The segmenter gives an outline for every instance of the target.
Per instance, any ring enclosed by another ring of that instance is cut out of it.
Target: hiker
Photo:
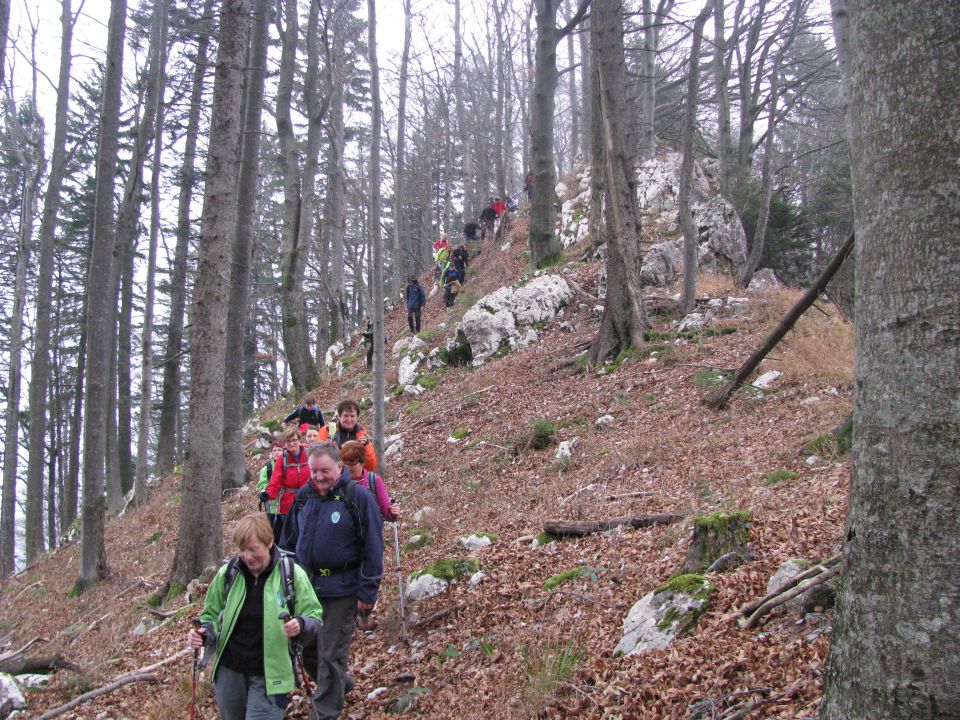
[[[366,359],[366,366],[369,371],[373,367],[373,352],[374,348],[373,337],[373,322],[371,318],[365,316],[362,321],[365,330],[362,334],[363,342],[367,344]]]
[[[308,425],[304,431],[303,444],[307,446],[307,447],[319,441],[319,427],[315,425]]]
[[[463,234],[465,241],[479,241],[480,237],[479,238],[480,227],[477,218],[474,217],[469,219],[467,223],[465,223],[463,230]]]
[[[280,539],[285,518],[292,504],[295,492],[306,484],[309,477],[309,470],[307,466],[307,449],[302,446],[300,432],[295,428],[289,428],[282,433],[285,449],[277,459],[267,488],[259,495],[263,503],[279,498],[279,502],[274,521],[274,533],[276,539]]]
[[[469,252],[465,244],[460,244],[453,252],[451,256],[451,260],[460,275],[459,279],[461,284],[465,284],[466,276],[466,269],[469,263]]]
[[[321,720],[333,720],[339,716],[343,708],[347,677],[346,672],[350,645],[359,613],[367,617],[376,603],[383,567],[382,517],[374,497],[355,483],[341,461],[340,450],[334,444],[319,444],[310,449],[308,461],[310,472],[310,482],[298,492],[285,526],[281,547],[294,551],[299,562],[306,569],[323,610],[323,624],[317,635],[316,691],[314,705]]]
[[[265,510],[267,520],[273,528],[276,519],[277,509],[279,504],[277,500],[272,500],[262,501],[263,494],[266,489],[273,471],[275,463],[280,456],[284,449],[283,441],[275,440],[271,445],[269,459],[262,469],[258,479],[258,495]]]
[[[532,171],[528,171],[525,178],[524,183],[523,189],[526,195],[528,204],[532,202],[533,190],[533,185],[534,179]]]
[[[496,197],[492,206],[496,217],[498,220],[506,210],[506,206],[502,200],[498,197]]]
[[[421,312],[426,303],[426,294],[423,287],[419,283],[418,279],[414,274],[407,278],[406,297],[407,316],[409,331],[414,334],[420,332],[421,328]]]
[[[360,408],[356,401],[349,399],[340,402],[337,407],[337,418],[335,422],[320,429],[320,440],[331,440],[339,449],[346,442],[353,440],[360,442],[364,447],[365,458],[364,467],[369,471],[376,471],[378,463],[374,445],[366,431],[358,422]]]
[[[493,232],[496,219],[496,213],[493,207],[493,199],[491,198],[489,205],[482,210],[480,215],[481,231],[481,240],[485,240],[487,234]]]
[[[381,476],[364,468],[364,445],[355,441],[348,441],[341,446],[341,459],[344,465],[350,472],[351,478],[360,485],[373,493],[377,500],[384,521],[391,522],[396,521],[399,517],[399,506],[390,499]]]
[[[508,196],[506,203],[506,208],[507,212],[512,214],[518,210],[519,206],[519,202],[515,196]]]
[[[296,407],[282,422],[287,423],[296,419],[300,433],[304,433],[307,425],[315,425],[320,428],[326,423],[322,412],[317,403],[317,396],[313,393],[309,393],[304,396],[301,405]]]
[[[453,307],[456,296],[460,291],[461,287],[461,280],[459,272],[453,263],[448,263],[441,280],[441,285],[444,289],[444,300],[446,308]]]
[[[289,645],[292,638],[313,643],[320,629],[321,605],[304,569],[296,565],[288,555],[285,561],[274,542],[272,529],[264,515],[252,514],[241,518],[233,532],[233,541],[240,551],[238,556],[222,566],[211,582],[206,594],[199,630],[192,628],[186,637],[191,648],[198,649],[205,646],[215,653],[212,672],[217,708],[223,720],[245,720],[249,718],[282,720],[288,701],[287,695],[294,690],[296,683]],[[282,610],[292,617],[285,622],[277,619]]]

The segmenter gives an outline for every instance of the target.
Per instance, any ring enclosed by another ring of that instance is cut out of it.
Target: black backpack
[[[295,557],[293,553],[278,549],[279,553],[279,561],[281,576],[281,584],[283,591],[282,604],[286,605],[291,616],[295,616],[295,586],[294,582],[295,566]],[[223,593],[224,603],[240,570],[239,565],[240,559],[238,555],[228,562],[224,580],[224,589]]]

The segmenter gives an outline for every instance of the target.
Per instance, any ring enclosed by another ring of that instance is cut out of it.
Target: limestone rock
[[[652,286],[665,286],[671,284],[683,271],[683,259],[682,240],[672,240],[651,246],[644,256],[640,274],[642,284]]]
[[[597,429],[603,429],[607,427],[612,426],[615,422],[614,416],[608,414],[600,417],[595,421],[595,425]]]
[[[425,347],[428,344],[415,335],[401,338],[395,342],[390,353],[395,357],[405,352],[410,353],[414,353]]]
[[[632,606],[623,624],[623,636],[614,650],[614,655],[632,655],[651,650],[667,648],[679,634],[693,627],[700,616],[706,609],[713,586],[700,576],[688,575],[681,578],[691,579],[690,587],[683,590],[671,589],[669,584],[644,596]]]
[[[344,351],[344,345],[342,342],[338,342],[328,348],[325,357],[325,367],[333,367],[337,358],[343,355]]]
[[[763,291],[775,290],[780,287],[780,283],[772,269],[768,268],[764,268],[756,272],[752,277],[748,286],[747,291],[753,293]]]
[[[6,717],[11,711],[25,708],[26,704],[25,699],[17,684],[11,675],[4,673],[0,673],[0,717]]]
[[[49,685],[50,680],[50,676],[45,674],[36,673],[34,674],[21,674],[16,676],[15,680],[18,686],[22,688],[40,688]]]
[[[470,589],[474,589],[478,586],[485,576],[486,575],[482,571],[478,571],[472,575],[468,582],[468,586]]]
[[[447,589],[448,585],[446,581],[428,574],[424,574],[408,582],[405,596],[407,601],[413,603],[441,594]]]
[[[764,373],[751,383],[754,388],[767,389],[783,374],[779,371],[775,370],[771,370],[765,373]]]
[[[474,534],[472,535],[458,538],[458,543],[465,549],[470,552],[474,552],[491,545],[492,541],[488,536]]]
[[[772,593],[783,587],[792,580],[803,572],[810,568],[811,564],[809,561],[801,559],[790,559],[781,564],[775,573],[768,581],[766,585],[766,594]],[[785,608],[789,610],[799,610],[802,602],[800,596],[792,599],[785,604]]]
[[[560,462],[566,462],[572,458],[572,449],[577,439],[560,442],[554,456],[555,461]]]
[[[436,510],[428,505],[413,513],[412,522],[418,526],[427,521],[433,519],[436,515]]]
[[[724,273],[737,278],[742,271],[747,261],[747,242],[741,221],[732,204],[720,195],[716,195],[692,208],[695,224],[698,229],[700,250],[699,265],[701,270]]]
[[[416,378],[418,366],[422,356],[418,354],[407,354],[400,362],[398,369],[398,383],[405,386],[412,384]]]
[[[707,324],[705,313],[693,312],[684,317],[680,322],[678,328],[677,327],[678,332],[685,332],[704,328]]]
[[[151,617],[143,617],[138,625],[133,629],[132,634],[135,638],[149,633],[161,625],[159,620]]]
[[[458,338],[471,347],[474,366],[478,366],[504,346],[519,349],[525,347],[536,340],[536,334],[530,326],[553,318],[561,306],[573,298],[573,290],[560,275],[548,274],[533,278],[529,283],[518,288],[506,287],[498,289],[477,301],[464,315],[457,329]]]

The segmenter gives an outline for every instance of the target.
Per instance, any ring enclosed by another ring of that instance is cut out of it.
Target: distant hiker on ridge
[[[313,393],[309,393],[304,396],[301,405],[295,408],[282,422],[287,423],[296,419],[301,434],[305,432],[306,425],[315,425],[320,428],[326,423],[322,412],[317,403],[317,396]]]
[[[426,303],[427,298],[423,287],[419,284],[419,280],[415,275],[411,275],[407,280],[406,295],[407,319],[410,332],[414,334],[420,332],[421,328],[421,312]]]

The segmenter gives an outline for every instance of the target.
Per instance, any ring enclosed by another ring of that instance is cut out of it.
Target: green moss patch
[[[680,339],[696,340],[697,339],[728,335],[738,332],[738,327],[727,326],[726,327],[712,328],[708,327],[683,331],[648,331],[645,335],[645,339],[651,342]]]
[[[702,575],[695,573],[684,573],[671,576],[666,583],[655,590],[655,594],[666,592],[680,593],[698,599],[706,599],[716,591],[716,587]]]
[[[431,545],[433,541],[432,535],[428,532],[415,530],[411,532],[411,538],[416,537],[416,541],[409,541],[400,548],[404,552],[411,552]]]
[[[763,475],[763,485],[769,487],[778,484],[778,483],[791,480],[797,477],[798,473],[787,469],[780,469],[768,472]]]
[[[558,540],[558,537],[546,531],[540,531],[534,538],[538,545],[543,546],[547,545],[554,541]]]
[[[602,570],[601,568],[596,568],[585,565],[574,567],[554,575],[544,582],[543,589],[549,593],[565,583],[582,578],[586,578],[595,581]]]
[[[461,366],[468,365],[473,359],[472,350],[469,344],[458,342],[449,347],[444,346],[440,347],[438,354],[439,359],[445,364],[451,366]]]
[[[851,417],[832,431],[818,436],[805,445],[806,451],[823,457],[830,458],[844,455],[850,452],[852,446],[853,430],[853,421]]]
[[[451,433],[451,437],[457,440],[462,440],[467,438],[471,433],[470,429],[466,428],[458,428]]]
[[[479,569],[479,563],[473,558],[445,558],[439,558],[436,562],[415,573],[411,576],[413,579],[425,575],[429,575],[452,583],[467,575],[471,575]]]
[[[694,383],[702,390],[708,390],[718,388],[724,385],[730,377],[730,373],[724,371],[713,369],[703,369],[696,371],[693,375]]]
[[[425,389],[430,390],[438,386],[440,379],[435,375],[418,375],[415,382]]]
[[[427,343],[432,342],[439,332],[436,328],[429,328],[423,330],[417,334],[417,338]]]

